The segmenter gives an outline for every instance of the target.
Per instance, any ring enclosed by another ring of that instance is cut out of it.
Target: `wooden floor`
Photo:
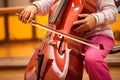
[[[36,47],[37,48],[39,45],[40,47],[40,42],[38,41],[36,42],[29,42],[17,43],[1,44],[0,45],[0,80],[24,80],[24,77],[25,67],[27,64],[31,55],[32,55],[32,53]],[[120,80],[119,76],[120,78],[120,53],[116,53],[118,54],[109,54],[107,58],[105,60],[109,63],[110,73],[112,77],[112,80]],[[84,69],[84,73],[83,80],[89,80],[88,77],[88,76],[85,70]]]
[[[24,80],[24,73],[25,69],[0,69],[0,80]],[[120,80],[120,67],[110,67],[110,72],[112,79],[113,80]],[[88,76],[85,70],[84,69],[84,73],[83,80],[89,80],[88,77]]]

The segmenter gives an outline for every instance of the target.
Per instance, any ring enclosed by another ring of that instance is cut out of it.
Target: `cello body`
[[[49,40],[49,42],[46,42],[42,43],[42,45],[36,49],[35,50],[32,55],[25,71],[24,80],[40,80],[36,78],[39,76],[38,75],[38,60],[35,60],[38,58],[38,54],[44,54],[44,58],[42,63],[40,72],[40,76],[42,80],[80,80],[82,79],[83,67],[83,61],[82,63],[83,58],[79,52],[80,44],[81,43],[76,43],[67,39],[60,35],[55,34],[50,32],[48,32],[46,36],[47,40],[45,41]],[[63,16],[62,19],[63,17],[62,21],[56,20],[56,22],[52,22],[52,20],[50,20],[48,26],[60,31],[61,32],[63,32],[67,34],[72,34],[77,36],[73,31],[72,29],[73,25],[72,27],[73,22],[77,20],[78,18],[78,14],[87,12],[89,13],[96,12],[96,4],[93,4],[91,1],[91,4],[86,4],[89,3],[89,0],[67,0],[69,1],[67,4],[67,9],[64,10],[64,13],[59,17]],[[57,1],[53,7],[53,9],[51,7],[51,11],[55,8],[59,1]],[[86,8],[90,7],[88,6],[94,7],[92,11]],[[69,44],[73,46],[73,48],[70,47],[69,48]],[[74,50],[74,48],[77,44],[77,48],[76,46]],[[90,0],[93,1],[95,0]],[[51,14],[53,13],[49,13]],[[71,43],[68,43],[69,42]]]

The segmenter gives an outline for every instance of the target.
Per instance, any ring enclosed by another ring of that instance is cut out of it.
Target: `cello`
[[[47,33],[46,38],[42,45],[34,51],[28,64],[25,73],[24,80],[40,80],[40,78],[43,80],[78,80],[82,79],[82,77],[81,75],[83,71],[79,68],[83,64],[80,59],[82,59],[82,57],[78,50],[80,47],[81,43],[94,47],[96,47],[89,44],[83,42],[85,41],[88,42],[90,41],[84,39],[78,38],[81,36],[75,37],[78,35],[73,32],[74,26],[72,26],[73,22],[77,20],[78,18],[78,14],[83,13],[89,13],[96,12],[97,7],[96,6],[95,0],[60,0],[56,1],[51,9],[51,11],[48,23],[48,27],[45,26],[38,23],[34,21],[33,20],[32,25],[37,27],[42,26],[47,28],[50,32]],[[74,49],[74,46],[78,46],[76,47]],[[54,8],[57,7],[56,9]],[[73,47],[70,46],[72,45]]]

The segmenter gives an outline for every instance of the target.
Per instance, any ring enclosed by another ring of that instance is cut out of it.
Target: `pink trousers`
[[[92,80],[111,80],[111,79],[108,66],[106,62],[105,63],[104,59],[109,53],[113,47],[114,45],[114,40],[112,38],[105,35],[96,35],[90,38],[89,39],[89,40],[94,41],[103,45],[105,49],[103,50],[96,49],[88,46],[83,45],[82,50],[80,51],[84,51],[85,55],[84,59],[85,63],[86,70],[89,76],[89,79]],[[81,60],[82,62],[82,59]]]

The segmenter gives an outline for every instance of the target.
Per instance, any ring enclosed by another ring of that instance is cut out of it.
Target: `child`
[[[114,3],[114,0],[96,0],[97,2],[98,8],[97,13],[87,14],[79,14],[78,17],[83,18],[85,19],[79,20],[74,22],[73,25],[77,25],[80,24],[80,26],[76,28],[75,29],[74,31],[79,34],[86,32],[84,37],[92,41],[102,44],[104,46],[105,50],[100,50],[84,45],[82,47],[82,51],[84,51],[85,55],[84,59],[86,67],[87,72],[90,80],[111,80],[111,79],[108,67],[104,59],[109,53],[113,47],[114,45],[114,39],[112,30],[109,24],[115,22],[117,19],[118,12],[116,7]],[[25,8],[21,13],[19,17],[20,20],[24,23],[30,22],[34,17],[37,14],[44,15],[48,13],[49,13],[51,6],[54,2],[54,0],[39,0],[41,1],[36,1],[34,2],[30,5]]]

